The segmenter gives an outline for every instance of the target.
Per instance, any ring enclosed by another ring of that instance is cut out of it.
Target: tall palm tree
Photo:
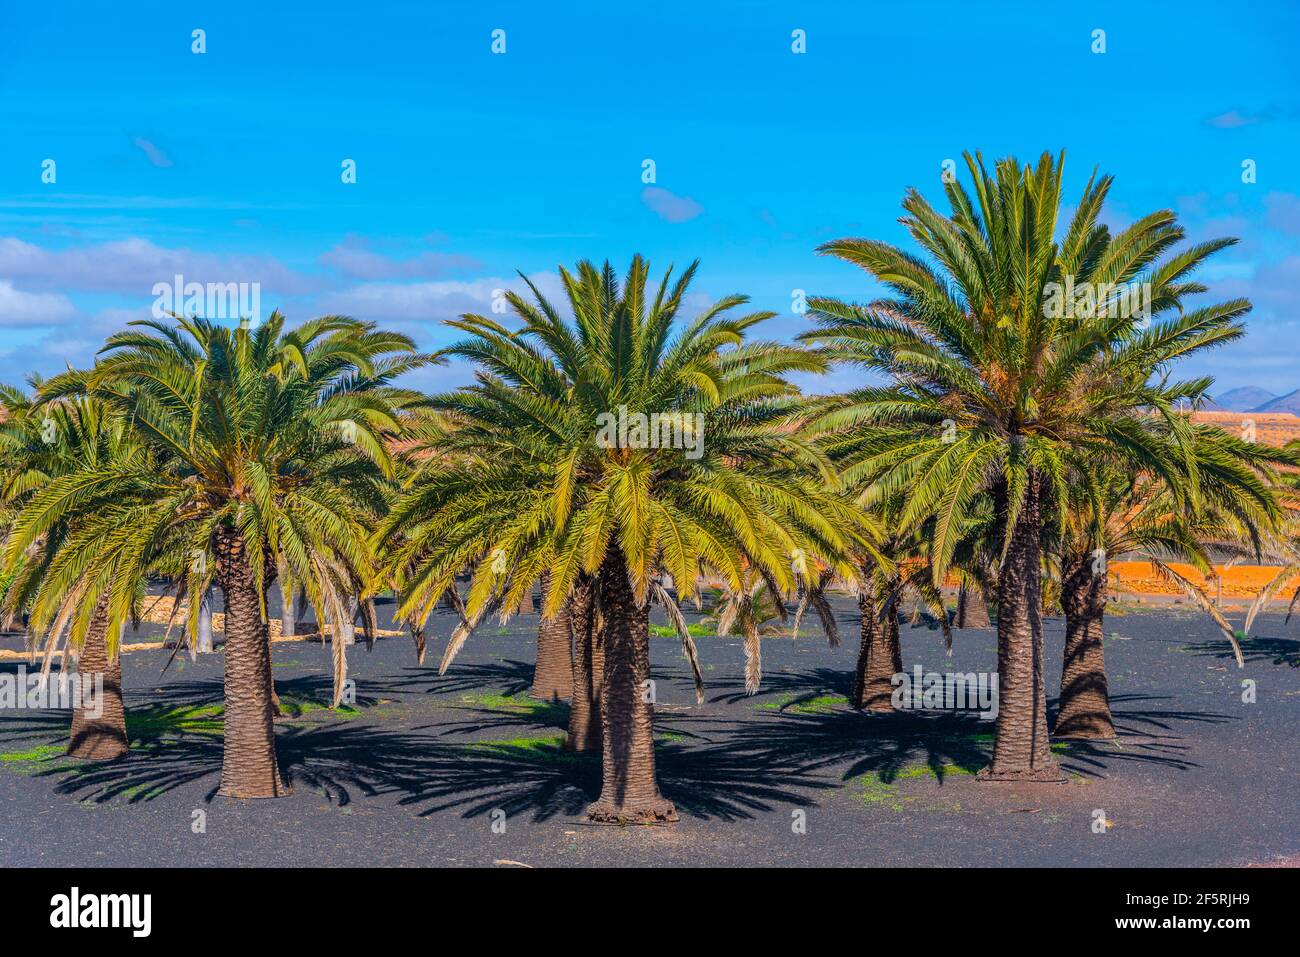
[[[366,544],[371,517],[383,501],[382,480],[392,469],[385,438],[399,431],[399,410],[415,395],[389,385],[393,378],[423,362],[408,338],[348,318],[325,317],[288,330],[278,311],[258,328],[231,329],[191,317],[133,323],[144,328],[110,336],[95,367],[51,379],[50,394],[88,394],[118,410],[154,458],[147,469],[131,463],[90,467],[55,479],[35,494],[17,518],[7,546],[10,560],[62,519],[72,517],[79,531],[52,559],[50,600],[33,613],[45,617],[82,576],[111,577],[108,618],[119,622],[142,572],[160,566],[185,577],[185,594],[198,597],[216,580],[225,598],[225,735],[220,793],[234,797],[273,797],[289,793],[278,769],[272,721],[274,702],[266,608],[267,587],[278,565],[304,588],[321,621],[327,607],[336,623],[346,620],[345,600],[371,581],[373,561]],[[336,632],[332,642],[337,703],[345,652]],[[187,628],[193,636],[200,602],[191,600]]]
[[[819,250],[860,266],[893,294],[861,306],[824,298],[809,301],[817,327],[803,338],[824,345],[834,358],[887,374],[891,384],[860,389],[837,415],[842,427],[872,426],[893,433],[887,449],[862,466],[863,477],[905,497],[902,519],[908,523],[935,516],[931,560],[936,583],[946,574],[970,513],[991,495],[998,534],[998,664],[1000,699],[994,756],[982,780],[1064,780],[1049,750],[1042,654],[1040,536],[1044,507],[1062,492],[1071,461],[1109,459],[1174,480],[1190,427],[1175,406],[1202,397],[1210,381],[1172,382],[1153,376],[1183,356],[1239,338],[1249,303],[1242,299],[1184,311],[1181,299],[1206,288],[1185,278],[1204,258],[1234,242],[1227,238],[1172,251],[1185,235],[1169,210],[1149,214],[1114,236],[1099,218],[1112,179],[1093,176],[1059,235],[1063,161],[1045,153],[1034,167],[1006,158],[988,172],[981,157],[965,155],[975,197],[957,180],[944,186],[952,213],[942,216],[915,189],[906,193],[903,222],[926,259],[870,239],[835,240]],[[1196,496],[1194,475],[1182,494]]]
[[[829,474],[819,453],[784,425],[794,408],[785,372],[823,368],[823,362],[800,348],[745,338],[770,313],[730,314],[746,297],[726,296],[691,321],[676,325],[696,265],[673,283],[669,272],[652,295],[647,286],[648,264],[636,256],[621,283],[613,267],[580,263],[575,273],[560,269],[572,319],[567,319],[534,287],[532,301],[513,294],[508,299],[522,326],[516,332],[485,316],[467,315],[451,324],[469,335],[446,352],[479,364],[476,385],[432,400],[434,406],[459,419],[444,464],[427,471],[408,497],[397,502],[381,530],[380,541],[402,529],[408,541],[393,558],[409,569],[401,613],[425,617],[463,569],[474,568],[466,605],[471,621],[494,601],[510,610],[546,569],[551,574],[541,613],[551,617],[590,581],[599,615],[604,656],[601,699],[603,776],[601,794],[588,816],[601,821],[673,820],[675,808],[659,791],[655,768],[648,631],[649,606],[659,575],[669,576],[680,600],[694,595],[702,569],[710,569],[738,590],[747,563],[786,593],[794,586],[791,556],[799,548],[853,578],[843,555],[863,535],[863,520],[825,490],[816,470]],[[665,432],[610,429],[610,419],[635,423],[653,413]]]

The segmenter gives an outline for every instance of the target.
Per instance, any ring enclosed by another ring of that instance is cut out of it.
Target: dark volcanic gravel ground
[[[429,665],[416,667],[410,639],[392,637],[348,653],[358,693],[356,714],[336,714],[309,704],[329,700],[328,648],[308,642],[274,644],[276,686],[286,702],[309,702],[303,715],[278,724],[280,760],[296,791],[280,801],[240,802],[214,796],[220,765],[220,725],[200,709],[221,703],[222,655],[181,658],[160,678],[167,651],[136,652],[123,659],[133,754],[114,765],[81,765],[58,756],[66,740],[67,712],[0,711],[0,865],[490,865],[503,861],[537,865],[1197,865],[1265,862],[1300,852],[1300,627],[1266,615],[1241,673],[1210,622],[1179,607],[1114,616],[1107,621],[1107,655],[1120,741],[1106,746],[1057,745],[1073,783],[1063,786],[978,784],[970,774],[985,762],[993,724],[968,714],[860,715],[843,704],[856,647],[853,603],[840,599],[844,645],[831,649],[811,622],[800,639],[765,640],[763,689],[753,699],[743,696],[743,655],[737,639],[699,639],[708,693],[699,707],[676,640],[653,639],[660,780],[683,820],[668,827],[592,827],[581,813],[598,789],[599,761],[557,750],[567,707],[527,699],[537,619],[527,616],[481,628],[443,679],[435,668],[452,620],[432,621]],[[946,659],[938,630],[903,627],[904,662],[931,670],[981,671],[995,666],[993,631],[957,631],[954,658]],[[1048,624],[1049,689],[1058,687],[1063,624]],[[1258,703],[1242,704],[1242,678],[1257,682]],[[1092,830],[1097,811],[1111,824],[1100,835]],[[198,811],[206,815],[206,832],[194,833]]]

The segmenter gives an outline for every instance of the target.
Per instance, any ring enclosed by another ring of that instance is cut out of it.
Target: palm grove
[[[1033,166],[966,156],[970,185],[945,183],[947,214],[909,190],[902,218],[916,252],[865,239],[835,240],[818,251],[862,268],[887,294],[865,303],[811,298],[810,325],[794,344],[761,337],[769,313],[746,310],[746,296],[727,296],[695,316],[682,311],[697,267],[656,277],[638,256],[624,274],[585,262],[560,272],[564,301],[509,293],[510,322],[469,314],[449,323],[460,338],[431,357],[405,337],[347,317],[325,317],[291,328],[281,315],[233,329],[194,317],[144,321],[110,338],[92,366],[4,392],[0,442],[6,615],[26,617],[29,645],[47,673],[59,655],[104,678],[104,706],[96,716],[73,711],[69,753],[102,761],[128,752],[119,647],[152,582],[164,582],[187,613],[181,627],[193,643],[202,629],[200,597],[219,587],[225,609],[223,795],[273,798],[289,791],[276,758],[268,594],[303,598],[331,637],[336,706],[347,671],[346,644],[358,615],[370,637],[376,597],[391,593],[423,659],[426,622],[441,604],[458,616],[442,657],[443,671],[488,616],[508,617],[539,591],[542,611],[534,693],[570,699],[567,747],[600,753],[603,785],[588,814],[598,821],[675,820],[675,809],[656,781],[649,618],[656,607],[676,633],[703,696],[695,643],[679,604],[715,592],[717,633],[743,636],[746,690],[758,690],[765,619],[815,613],[835,639],[831,589],[857,595],[861,633],[851,704],[866,711],[891,710],[891,677],[901,669],[899,619],[905,597],[936,613],[951,641],[942,585],[959,584],[958,627],[988,624],[986,599],[996,610],[1000,703],[988,780],[1061,780],[1048,736],[1113,737],[1102,642],[1108,555],[1139,554],[1204,608],[1235,644],[1234,631],[1174,562],[1207,570],[1216,555],[1275,556],[1296,567],[1291,473],[1300,451],[1269,449],[1192,421],[1185,411],[1203,401],[1212,380],[1175,378],[1178,359],[1240,338],[1247,300],[1195,305],[1197,267],[1233,240],[1188,244],[1172,212],[1155,212],[1114,233],[1100,220],[1111,179],[1094,176],[1063,219],[1062,159],[1045,154]],[[691,442],[602,441],[595,424],[615,410],[654,416]],[[1060,608],[1067,626],[1057,725],[1049,729],[1042,618]],[[400,385],[405,372],[452,358],[475,365],[474,384],[430,397]],[[839,364],[864,368],[877,383],[842,395],[803,397],[789,377]],[[1100,290],[1082,309],[1052,307],[1060,288]],[[1145,310],[1123,308],[1136,285],[1146,290]]]

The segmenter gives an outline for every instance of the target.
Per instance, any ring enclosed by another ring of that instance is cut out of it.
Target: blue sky
[[[0,378],[11,382],[89,360],[106,334],[151,311],[155,281],[260,282],[263,313],[279,305],[295,320],[337,310],[402,328],[430,349],[450,339],[440,321],[464,311],[488,311],[492,290],[511,284],[516,269],[547,282],[558,263],[646,254],[656,269],[701,258],[697,302],[738,291],[779,314],[768,334],[792,336],[806,321],[791,310],[792,290],[867,299],[875,292],[860,272],[814,254],[820,241],[856,234],[905,243],[897,206],[908,185],[938,198],[941,164],[969,149],[1024,159],[1065,148],[1070,194],[1077,194],[1095,165],[1115,175],[1108,220],[1118,226],[1159,207],[1176,209],[1193,239],[1232,234],[1243,241],[1204,273],[1217,298],[1246,295],[1256,304],[1247,341],[1190,364],[1185,371],[1280,392],[1300,387],[1300,66],[1300,6],[1293,3],[1033,3],[825,4],[779,3],[534,4],[318,3],[294,12],[266,3],[12,4],[0,36]],[[467,381],[464,368],[429,369],[419,384],[431,389]],[[856,374],[841,371],[814,389],[848,385]],[[1242,160],[1256,161],[1257,183],[1242,183]],[[656,162],[654,189],[641,182],[645,158]],[[792,53],[792,30],[805,30],[807,53]],[[356,183],[341,182],[342,160],[356,161]],[[491,52],[493,29],[505,30],[506,53]],[[192,53],[192,30],[205,30],[206,53]],[[41,182],[43,160],[54,159],[56,182]],[[1091,52],[1095,29],[1105,30],[1106,52]]]

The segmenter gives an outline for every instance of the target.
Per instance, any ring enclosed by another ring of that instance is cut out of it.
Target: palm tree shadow
[[[771,673],[763,675],[759,690],[751,696],[744,689],[744,679],[736,678],[711,681],[706,689],[715,692],[708,702],[730,704],[751,700],[755,707],[767,710],[795,709],[819,698],[836,697],[847,699],[852,687],[853,675],[844,669],[817,668],[808,671]],[[690,682],[690,678],[674,678],[676,682]]]
[[[665,711],[656,716],[656,757],[661,788],[685,816],[726,821],[751,818],[778,805],[809,806],[824,792],[871,773],[885,782],[926,772],[943,784],[950,776],[971,774],[988,763],[995,726],[971,712],[864,714],[838,704],[810,709],[792,706],[801,697],[843,687],[840,672],[816,670],[774,677],[767,693],[796,697],[745,718]],[[277,743],[282,771],[296,789],[316,790],[338,806],[365,798],[390,802],[424,816],[453,811],[466,819],[499,810],[538,821],[581,814],[600,791],[600,755],[568,752],[561,745],[561,704],[539,702],[522,711],[467,707],[465,719],[411,728],[389,728],[362,715],[351,721],[336,720],[326,711],[321,719],[277,724]],[[173,790],[211,779],[203,800],[214,800],[222,761],[222,736],[211,710],[220,700],[220,682],[203,681],[167,687],[165,700],[129,710],[133,747],[122,761],[93,764],[56,760],[36,773],[56,778],[55,792],[98,803],[124,798],[131,803],[157,799]],[[1184,722],[1225,722],[1229,715],[1151,708],[1159,699],[1130,695],[1113,698],[1121,746],[1082,743],[1056,744],[1063,767],[1080,775],[1101,776],[1113,762],[1138,761],[1183,770],[1194,767],[1176,730]],[[34,713],[22,726],[0,731],[66,741],[66,714]],[[287,693],[316,694],[329,683],[309,676],[280,684]],[[485,736],[474,740],[448,740],[450,734]],[[380,682],[372,696],[386,693]]]
[[[913,769],[925,768],[941,782],[951,774],[972,774],[988,763],[988,744],[992,742],[993,725],[971,714],[899,712],[874,714],[838,707],[820,712],[768,711],[763,719],[738,727],[724,747],[753,761],[792,768],[802,773],[816,773],[843,782],[871,773],[888,783]]]
[[[415,726],[414,731],[436,731],[440,737],[475,735],[487,732],[495,734],[524,731],[562,731],[568,727],[569,709],[568,702],[558,701],[531,700],[517,704],[507,703],[497,707],[477,707],[471,704],[453,706],[466,717]]]
[[[1216,712],[1166,709],[1149,706],[1144,708],[1127,707],[1142,702],[1153,703],[1170,700],[1168,696],[1128,694],[1110,696],[1111,714],[1117,737],[1112,743],[1071,740],[1053,745],[1066,770],[1090,776],[1101,776],[1108,762],[1144,762],[1160,764],[1179,770],[1190,770],[1202,766],[1187,757],[1192,751],[1180,732],[1180,724],[1219,724],[1239,719],[1231,715]],[[1049,725],[1054,725],[1059,706],[1059,699],[1049,699]]]
[[[425,816],[451,811],[466,819],[499,810],[538,821],[582,814],[600,790],[600,754],[566,752],[557,733],[537,740],[529,738],[449,741],[434,728],[392,729],[363,720],[327,721],[277,726],[277,747],[281,771],[296,790],[315,790],[340,807],[362,798],[389,801]],[[151,801],[177,789],[210,779],[203,801],[214,800],[223,758],[219,720],[214,728],[208,703],[179,707],[170,701],[136,715],[132,751],[120,761],[93,764],[61,761],[38,774],[57,779],[54,791],[94,803]],[[696,745],[711,738],[697,728],[722,723],[706,716],[668,715],[660,723],[666,738],[655,745],[661,784],[683,813],[702,819],[732,820],[751,817],[780,803],[812,804],[810,794],[836,785],[782,761],[768,761],[761,755],[732,753],[724,743]],[[478,732],[518,730],[519,715],[488,711],[473,721]],[[555,720],[545,719],[539,726],[556,731]],[[66,725],[56,731],[66,740]]]
[[[1249,663],[1266,663],[1300,668],[1300,640],[1269,637],[1252,637],[1240,641],[1243,658]],[[1183,647],[1197,657],[1212,657],[1218,659],[1231,659],[1235,656],[1230,644],[1225,640],[1220,639],[1188,644]]]
[[[904,774],[929,773],[942,783],[947,775],[972,774],[991,761],[995,725],[973,712],[934,712],[900,711],[877,715],[836,707],[812,713],[789,707],[765,712],[767,719],[738,726],[721,746],[771,765],[785,763],[804,772],[837,771],[843,782],[870,773],[887,783]],[[1064,769],[1082,776],[1101,777],[1111,764],[1123,762],[1154,764],[1180,771],[1200,766],[1186,757],[1191,750],[1178,733],[1180,723],[1220,723],[1233,718],[1219,713],[1122,707],[1140,701],[1161,700],[1130,695],[1116,697],[1115,723],[1120,736],[1119,743],[1056,742],[1052,747]]]

